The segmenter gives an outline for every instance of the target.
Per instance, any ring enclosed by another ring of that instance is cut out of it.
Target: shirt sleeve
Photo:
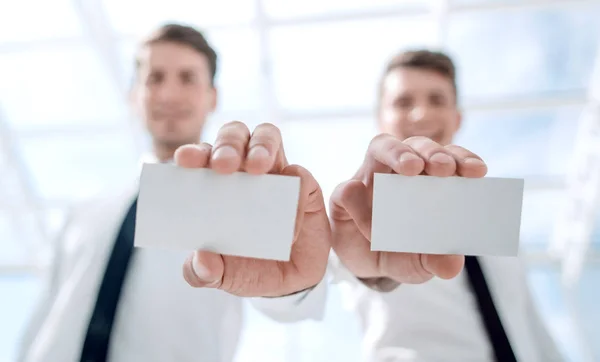
[[[359,297],[369,290],[374,290],[380,292],[388,292],[395,289],[399,284],[394,282],[390,283],[386,280],[362,280],[353,275],[341,262],[333,250],[330,254],[326,273],[323,279],[315,286],[306,290],[286,296],[270,298],[251,298],[251,305],[268,317],[279,322],[295,322],[305,320],[314,320],[319,321],[323,320],[329,288],[333,284],[340,288],[346,308],[353,308],[353,305]]]
[[[324,277],[318,284],[311,288],[286,296],[267,298],[251,298],[251,304],[255,308],[268,317],[276,321],[288,323],[306,320],[312,320],[321,321],[323,318],[327,299],[329,276],[329,268]]]

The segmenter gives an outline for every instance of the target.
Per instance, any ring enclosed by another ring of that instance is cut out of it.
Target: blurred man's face
[[[170,42],[160,42],[145,47],[141,50],[136,89],[133,94],[136,106],[152,137],[155,145],[164,149],[173,150],[184,144],[197,143],[200,139],[201,133],[207,117],[216,107],[216,92],[211,82],[211,73],[207,57],[188,46]]]
[[[382,97],[380,105],[378,123],[380,131],[391,134],[401,139],[405,139],[412,136],[423,136],[428,137],[441,144],[449,144],[460,125],[461,116],[456,105],[456,95],[450,80],[437,72],[413,68],[399,68],[390,72],[384,79],[382,86]]]

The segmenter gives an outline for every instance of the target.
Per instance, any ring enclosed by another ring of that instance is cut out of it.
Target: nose
[[[410,121],[414,122],[415,123],[423,121],[427,119],[428,107],[424,106],[414,106],[410,112],[409,117]]]
[[[178,97],[181,91],[179,83],[175,80],[171,78],[167,78],[160,84],[158,88],[156,93],[158,100],[165,102],[175,101]]]

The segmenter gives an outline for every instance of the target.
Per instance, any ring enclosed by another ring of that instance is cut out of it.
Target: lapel
[[[529,300],[527,277],[524,267],[518,257],[480,257],[479,260],[496,307],[514,352],[519,361],[536,361],[535,349],[531,347],[535,345],[535,337],[531,332],[529,324],[528,306]]]
[[[67,268],[72,271],[82,264],[89,272],[99,270],[101,274],[105,267],[109,255],[124,217],[138,190],[138,184],[137,180],[118,192],[108,193],[97,197],[73,211],[70,219],[68,231],[64,239],[63,250],[66,256]]]

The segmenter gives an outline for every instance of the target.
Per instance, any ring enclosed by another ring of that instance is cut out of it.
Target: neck
[[[167,145],[159,145],[155,144],[153,148],[153,152],[155,157],[156,157],[159,162],[165,162],[173,159],[174,158],[174,154],[176,150],[176,147],[171,147]]]

